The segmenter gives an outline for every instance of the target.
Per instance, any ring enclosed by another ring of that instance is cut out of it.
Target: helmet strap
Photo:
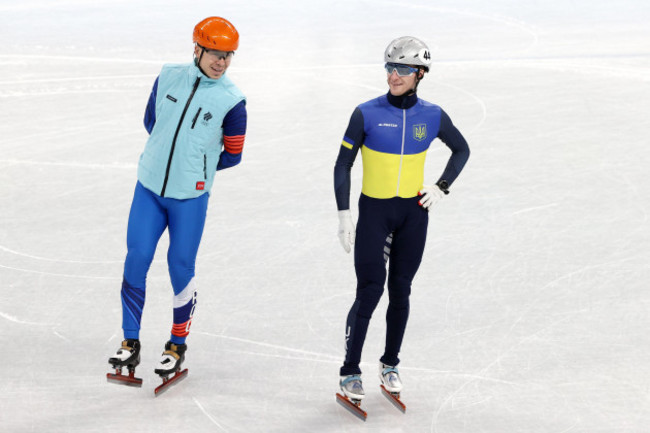
[[[203,70],[202,70],[200,66],[200,62],[205,52],[205,48],[200,45],[196,45],[202,49],[198,58],[194,54],[194,62],[197,67],[201,70],[201,72],[205,74]]]
[[[416,93],[417,92],[417,88],[419,84],[419,82],[423,79],[424,75],[427,72],[422,68],[418,68],[418,72],[416,74],[415,81],[415,85],[412,91],[412,93]],[[420,76],[420,72],[422,72],[422,76]]]

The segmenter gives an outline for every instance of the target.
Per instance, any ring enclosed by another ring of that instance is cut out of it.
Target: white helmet
[[[384,54],[384,61],[387,63],[394,63],[418,66],[422,66],[428,73],[431,62],[431,57],[430,52],[426,44],[417,38],[409,36],[402,36],[392,41],[387,47]]]

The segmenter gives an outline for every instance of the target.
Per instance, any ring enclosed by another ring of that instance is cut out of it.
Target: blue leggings
[[[385,261],[389,260],[388,285],[389,303],[386,314],[386,339],[384,355],[379,360],[387,365],[396,366],[399,362],[398,354],[400,350],[409,314],[409,299],[412,281],[420,265],[424,250],[428,223],[428,212],[418,205],[419,197],[409,198],[374,199],[362,194],[359,201],[359,217],[356,230],[355,251],[355,267],[357,278],[356,299],[347,317],[346,330],[346,355],[344,363],[340,370],[340,375],[361,374],[359,366],[363,347],[370,319],[382,295],[387,275]]]
[[[125,339],[138,339],[142,313],[144,306],[147,274],[154,257],[158,241],[167,227],[169,234],[169,247],[167,255],[168,268],[174,293],[174,316],[171,339],[175,344],[183,344],[188,334],[196,302],[196,291],[193,280],[195,273],[195,262],[205,223],[209,195],[206,193],[197,198],[181,200],[161,197],[145,188],[139,181],[136,186],[128,222],[127,237],[127,255],[124,268],[124,276],[121,294],[123,309],[123,329]]]

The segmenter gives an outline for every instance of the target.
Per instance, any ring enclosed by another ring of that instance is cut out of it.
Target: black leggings
[[[409,198],[374,199],[362,194],[359,200],[359,217],[356,230],[355,251],[355,267],[357,278],[356,299],[347,317],[346,332],[346,355],[344,364],[340,371],[340,375],[361,374],[359,366],[363,346],[371,317],[382,295],[387,274],[386,269],[386,260],[388,260],[388,283],[389,303],[386,315],[387,326],[385,352],[380,359],[384,364],[395,366],[399,363],[398,354],[400,350],[409,313],[409,298],[411,290],[411,283],[420,265],[425,245],[428,222],[428,212],[418,205],[419,197]]]

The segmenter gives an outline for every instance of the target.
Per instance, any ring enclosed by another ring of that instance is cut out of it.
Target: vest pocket
[[[194,129],[195,126],[200,113],[202,109],[202,107],[199,107],[199,108],[192,120],[191,129]]]
[[[182,132],[183,136],[183,151],[187,156],[184,166],[184,171],[187,175],[192,177],[194,181],[205,181],[207,187],[208,182],[212,180],[216,171],[216,167],[220,150],[221,133],[220,126],[219,117],[210,113],[216,113],[218,109],[208,102],[202,101],[201,107],[193,107]]]

